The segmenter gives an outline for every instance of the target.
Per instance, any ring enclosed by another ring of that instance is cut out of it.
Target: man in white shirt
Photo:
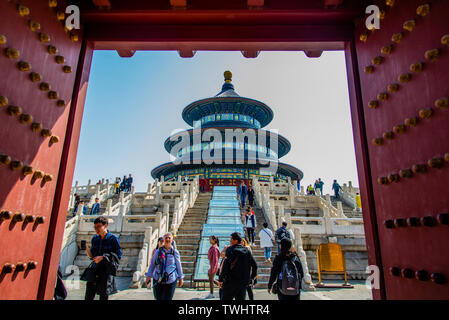
[[[265,263],[269,262],[271,265],[271,255],[273,244],[274,239],[273,232],[269,229],[268,228],[268,223],[265,222],[263,225],[264,228],[259,232],[260,244],[260,246],[264,248],[265,261],[263,262]]]

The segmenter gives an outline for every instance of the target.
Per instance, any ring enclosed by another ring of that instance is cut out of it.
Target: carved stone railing
[[[300,259],[304,274],[303,283],[302,289],[306,291],[313,291],[315,290],[314,283],[313,285],[311,274],[310,276],[307,260],[307,256],[305,251],[303,247],[301,232],[300,228],[296,227],[292,227],[291,232],[293,236],[294,246],[298,255]]]
[[[87,186],[78,186],[78,180],[75,185],[71,190],[69,204],[69,211],[73,211],[75,202],[75,194],[87,196],[90,196],[89,200],[86,204],[90,208],[94,202],[95,204],[95,198],[99,198],[100,202],[106,200],[115,195],[115,188],[113,183],[109,183],[109,179],[102,179],[102,184],[96,184],[92,185],[90,179]]]

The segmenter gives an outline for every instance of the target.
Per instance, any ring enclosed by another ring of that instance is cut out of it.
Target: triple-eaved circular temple
[[[166,140],[164,144],[166,150],[176,159],[172,162],[163,164],[152,170],[152,177],[156,179],[173,180],[186,177],[191,179],[196,176],[207,179],[210,185],[237,185],[242,180],[251,180],[254,176],[261,181],[269,181],[271,176],[277,181],[287,182],[288,178],[299,181],[303,178],[303,173],[293,166],[277,161],[290,151],[291,146],[289,141],[279,134],[263,129],[273,120],[273,112],[271,108],[262,102],[250,98],[242,97],[235,92],[230,71],[224,72],[225,81],[220,92],[216,96],[196,101],[185,107],[182,114],[184,121],[194,128],[173,135]]]

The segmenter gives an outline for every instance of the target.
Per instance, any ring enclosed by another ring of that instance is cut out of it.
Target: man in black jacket
[[[245,300],[246,288],[250,282],[254,280],[257,274],[257,264],[251,252],[245,247],[241,245],[242,239],[240,233],[235,232],[231,234],[231,239],[230,241],[231,245],[226,252],[226,257],[219,278],[219,285],[223,290],[222,300]]]
[[[254,191],[251,186],[249,186],[248,193],[248,198],[249,204],[250,206],[254,206]]]
[[[108,300],[108,296],[117,292],[115,281],[115,277],[119,262],[122,256],[122,251],[118,237],[109,232],[107,228],[108,224],[108,218],[101,216],[94,220],[94,227],[97,234],[92,239],[90,248],[86,245],[86,252],[88,256],[94,263],[90,266],[95,274],[96,278],[95,281],[87,280],[86,287],[85,300],[93,300],[96,294],[100,294],[100,300]]]

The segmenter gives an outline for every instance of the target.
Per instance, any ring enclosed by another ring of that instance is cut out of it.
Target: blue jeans
[[[240,194],[242,209],[245,205],[246,197],[246,194]]]
[[[270,247],[264,247],[264,255],[266,260],[270,258],[271,258],[272,248]]]

